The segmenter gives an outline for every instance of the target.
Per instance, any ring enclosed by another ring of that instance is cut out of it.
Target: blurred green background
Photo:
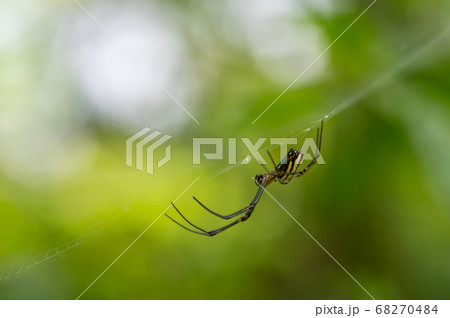
[[[0,5],[0,299],[75,299],[140,235],[197,176],[201,178],[177,201],[177,205],[194,223],[211,230],[227,223],[205,212],[191,198],[193,194],[211,208],[222,213],[231,213],[249,204],[257,188],[250,178],[264,170],[253,160],[247,165],[230,166],[225,159],[192,165],[192,137],[249,137],[253,142],[262,137],[315,137],[301,132],[324,115],[331,115],[325,123],[322,152],[326,162],[285,186],[275,182],[268,190],[376,299],[448,299],[450,282],[450,32],[448,28],[450,1],[377,1],[254,125],[250,124],[369,5],[371,1],[250,1],[82,1],[85,7],[131,55],[197,118],[199,125],[183,112],[107,34],[73,0],[55,1],[5,0]],[[370,298],[269,196],[264,194],[251,219],[213,238],[188,233],[163,216],[80,298],[84,299],[366,299]],[[150,175],[125,165],[125,140],[146,126],[172,136],[172,161]],[[246,155],[242,144],[238,144],[238,159]],[[173,207],[167,213],[176,217]]]

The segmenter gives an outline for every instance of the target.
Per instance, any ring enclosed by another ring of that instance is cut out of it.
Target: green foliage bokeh
[[[0,299],[75,299],[199,176],[199,180],[177,201],[177,206],[195,223],[212,230],[226,223],[206,213],[190,198],[194,195],[219,213],[231,213],[247,205],[257,191],[251,177],[264,171],[254,162],[230,168],[226,160],[192,165],[192,137],[241,138],[312,136],[298,133],[344,103],[344,107],[325,122],[322,152],[326,161],[289,185],[272,184],[267,190],[377,299],[448,299],[450,280],[450,143],[450,55],[448,24],[449,1],[377,1],[323,56],[311,69],[253,124],[251,124],[280,94],[294,78],[275,79],[264,65],[280,61],[255,57],[248,42],[234,39],[240,28],[229,29],[228,1],[143,1],[132,4],[148,4],[164,9],[165,17],[171,19],[182,50],[184,76],[195,79],[195,94],[182,102],[201,124],[197,125],[161,90],[165,100],[163,112],[176,114],[184,120],[163,126],[156,117],[146,116],[145,125],[172,135],[172,160],[151,176],[125,165],[125,139],[143,127],[124,125],[97,111],[61,57],[73,16],[85,14],[74,2],[42,1],[42,7],[25,8],[18,5],[14,12],[37,10],[22,32],[0,48],[0,115],[1,119],[0,186]],[[81,299],[365,299],[369,297],[269,196],[264,195],[250,220],[212,238],[190,234],[162,215],[131,248],[83,295]],[[342,1],[322,3],[328,10],[304,3],[294,5],[285,19],[294,31],[312,27],[318,38],[319,55],[371,2]],[[37,133],[36,127],[48,127],[55,139],[29,143],[27,137]],[[88,1],[85,7],[101,18],[111,13],[101,11],[106,1]],[[290,64],[299,75],[317,56]],[[109,37],[90,20],[84,19],[102,37]],[[46,155],[25,159],[36,148]],[[240,19],[252,16],[242,8]],[[170,92],[178,97],[176,86]],[[166,210],[175,217],[174,208]]]

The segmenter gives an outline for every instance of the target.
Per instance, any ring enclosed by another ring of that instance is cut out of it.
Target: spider
[[[168,218],[183,228],[194,233],[207,236],[214,236],[224,231],[237,224],[248,220],[252,214],[264,191],[265,187],[278,180],[282,184],[287,184],[295,177],[300,177],[310,169],[317,161],[320,156],[320,152],[322,139],[323,125],[323,120],[320,127],[317,131],[317,137],[316,142],[318,150],[316,155],[306,167],[301,171],[297,172],[298,167],[302,161],[304,154],[300,151],[295,150],[291,148],[287,154],[278,165],[276,165],[269,151],[268,154],[275,168],[275,171],[270,171],[263,165],[262,165],[267,172],[266,174],[259,174],[255,176],[254,181],[259,188],[255,196],[249,205],[234,213],[227,215],[221,215],[211,210],[194,197],[193,198],[198,204],[211,214],[226,220],[236,217],[243,214],[240,218],[218,229],[210,231],[207,231],[191,223],[178,209],[173,203],[171,203],[180,216],[191,226],[198,230],[198,231],[193,230],[181,224],[170,217],[169,215],[165,214]]]

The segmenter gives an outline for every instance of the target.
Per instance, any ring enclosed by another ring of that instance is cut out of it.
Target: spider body
[[[323,121],[317,132],[317,138],[316,142],[318,150],[315,156],[303,170],[297,172],[298,167],[302,162],[304,155],[301,151],[290,149],[288,153],[277,166],[269,152],[268,153],[275,169],[272,171],[268,171],[266,167],[263,165],[267,172],[266,174],[259,174],[255,176],[254,181],[259,188],[255,196],[248,206],[234,213],[227,215],[221,215],[211,210],[201,203],[197,198],[193,197],[205,210],[214,215],[223,219],[230,219],[242,215],[240,218],[218,229],[210,231],[207,231],[191,223],[177,208],[172,202],[172,205],[175,209],[186,222],[197,230],[193,230],[179,223],[166,214],[165,215],[174,222],[188,231],[198,234],[208,236],[214,236],[237,224],[245,221],[252,215],[253,211],[264,191],[265,187],[269,186],[271,183],[278,180],[282,184],[287,184],[295,177],[300,177],[310,169],[317,161],[320,155],[323,126]]]
[[[257,186],[261,186],[265,180],[266,182],[266,187],[271,183],[278,180],[282,184],[288,184],[293,177],[298,167],[301,163],[304,155],[301,151],[298,151],[291,148],[288,153],[278,165],[276,166],[274,171],[271,171],[266,174],[260,174],[256,175],[254,179]]]
[[[302,152],[292,149],[290,150],[284,159],[280,162],[276,168],[276,176],[278,181],[282,184],[288,184],[293,177],[299,166],[302,161],[304,155]]]

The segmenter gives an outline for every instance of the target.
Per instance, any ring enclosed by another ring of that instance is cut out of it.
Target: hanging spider
[[[234,213],[227,215],[221,215],[211,210],[201,203],[197,198],[193,197],[205,210],[214,215],[223,219],[230,219],[243,214],[243,216],[233,222],[218,229],[210,231],[207,231],[191,223],[177,208],[172,202],[172,205],[175,209],[186,222],[199,231],[197,231],[190,229],[171,218],[169,215],[165,214],[168,218],[183,228],[194,233],[207,236],[214,236],[237,224],[245,221],[250,218],[266,187],[270,185],[273,182],[278,180],[282,184],[288,184],[292,178],[301,176],[311,168],[317,161],[320,156],[320,152],[322,139],[323,125],[323,120],[320,127],[317,131],[317,137],[316,142],[318,150],[316,156],[311,161],[303,170],[298,172],[296,171],[302,160],[304,155],[301,151],[290,149],[288,153],[281,161],[278,165],[276,165],[270,153],[268,152],[270,158],[275,168],[275,171],[268,171],[266,167],[263,165],[267,172],[266,174],[259,174],[254,178],[255,182],[259,188],[255,196],[249,205]]]

